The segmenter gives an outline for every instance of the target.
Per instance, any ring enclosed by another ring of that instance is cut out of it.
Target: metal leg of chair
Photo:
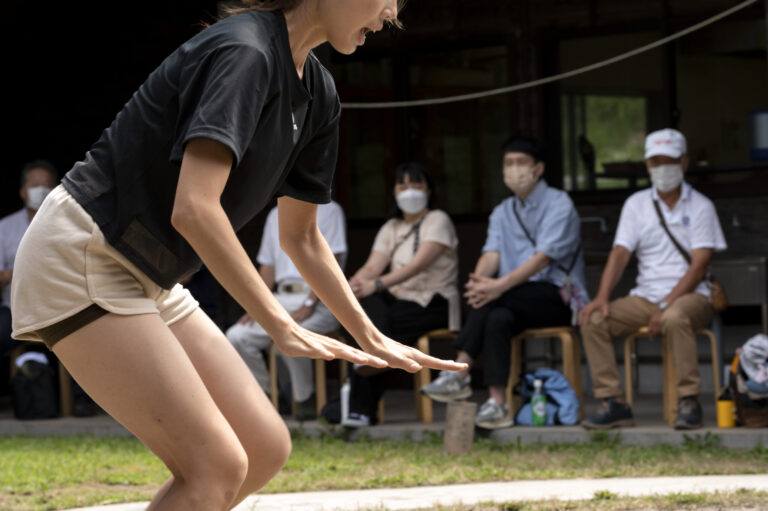
[[[325,361],[321,359],[314,359],[315,377],[315,385],[316,407],[316,411],[319,416],[327,401],[326,386],[326,378]]]
[[[59,373],[60,399],[61,416],[71,416],[72,414],[73,403],[72,384],[72,378],[63,364],[59,361],[58,365]]]
[[[270,397],[274,407],[277,411],[279,408],[278,373],[277,368],[277,357],[275,345],[270,343],[269,352],[269,368],[270,390]]]

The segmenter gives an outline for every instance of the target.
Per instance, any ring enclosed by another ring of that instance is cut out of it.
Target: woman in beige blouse
[[[458,264],[457,249],[458,241],[452,221],[444,211],[430,208],[433,185],[427,170],[419,163],[406,163],[397,167],[395,174],[394,198],[396,203],[392,216],[379,231],[368,259],[349,281],[352,289],[375,326],[387,335],[406,344],[412,344],[425,332],[439,328],[460,329],[460,300],[457,285]],[[378,402],[386,388],[386,374],[371,374],[371,368],[360,368],[361,372],[367,370],[367,375],[352,371],[348,417],[342,417],[342,424],[350,426],[363,426],[377,423],[376,413]]]

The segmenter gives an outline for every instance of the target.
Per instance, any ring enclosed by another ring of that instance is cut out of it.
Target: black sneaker
[[[316,400],[314,392],[310,397],[303,401],[296,403],[296,410],[295,419],[299,421],[309,421],[317,419],[316,404]]]
[[[72,416],[81,418],[84,417],[91,417],[100,414],[102,411],[100,407],[87,396],[83,396],[74,398],[72,409]]]
[[[697,429],[702,427],[702,409],[697,397],[698,396],[690,396],[688,397],[684,397],[679,400],[678,407],[677,416],[674,423],[674,429],[679,430]]]
[[[607,429],[624,426],[634,426],[634,420],[631,408],[625,403],[617,401],[614,397],[610,399],[604,399],[600,411],[596,416],[583,420],[580,424],[586,429]]]

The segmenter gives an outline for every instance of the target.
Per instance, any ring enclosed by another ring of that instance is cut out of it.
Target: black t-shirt
[[[183,44],[158,67],[132,97],[88,153],[63,177],[63,185],[94,219],[110,243],[162,287],[167,288],[198,269],[201,262],[185,239],[173,227],[170,221],[185,143],[194,138],[209,138],[228,146],[234,154],[233,168],[220,201],[236,232],[258,213],[275,196],[285,195],[308,202],[329,203],[332,180],[337,158],[340,105],[332,77],[311,52],[306,61],[303,81],[299,78],[291,55],[285,19],[281,12],[247,12],[221,20]]]

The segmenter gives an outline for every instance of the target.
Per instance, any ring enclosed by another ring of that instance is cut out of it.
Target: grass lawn
[[[569,445],[502,446],[487,440],[479,440],[470,454],[450,457],[442,452],[442,441],[438,436],[422,442],[363,440],[350,443],[333,437],[313,438],[295,435],[293,453],[286,467],[263,491],[271,493],[316,490],[414,486],[487,481],[564,478],[764,473],[768,462],[768,448],[739,451],[718,448],[716,436],[693,440],[680,447],[664,446],[645,448],[619,445],[611,435],[598,435],[589,444]],[[140,443],[133,438],[63,437],[0,437],[0,510],[49,510],[108,503],[148,500],[169,474],[162,463]],[[512,505],[489,509],[537,509]],[[571,509],[567,507],[550,507],[545,509]]]

